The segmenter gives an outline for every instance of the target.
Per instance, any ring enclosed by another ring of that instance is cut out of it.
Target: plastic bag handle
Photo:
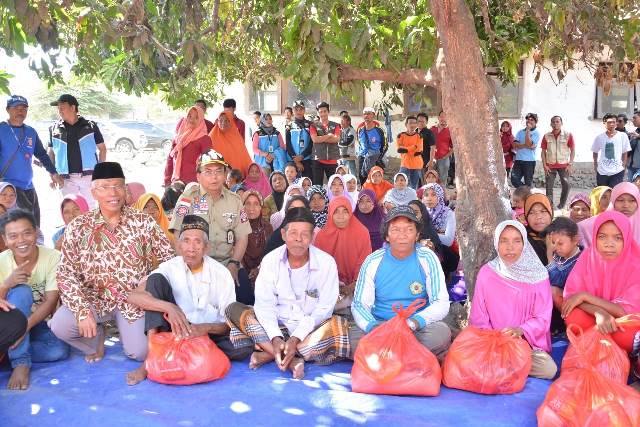
[[[582,361],[592,367],[607,359],[606,354],[604,354],[597,359],[598,360],[591,361],[585,356],[588,350],[579,342],[578,338],[583,335],[584,331],[579,325],[575,324],[571,324],[566,327],[567,336],[570,342],[574,347],[578,355],[581,357]],[[577,329],[578,335],[573,331]]]
[[[408,306],[405,309],[402,304],[397,302],[392,305],[392,310],[400,317],[406,319],[410,317],[419,309],[425,306],[427,302],[425,298],[420,298],[415,300]]]

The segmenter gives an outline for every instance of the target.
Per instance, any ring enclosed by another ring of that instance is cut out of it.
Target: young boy
[[[241,172],[237,169],[232,169],[228,174],[227,176],[226,183],[227,188],[230,189],[234,186],[243,182],[243,176]]]
[[[415,190],[418,186],[423,165],[422,150],[423,152],[423,143],[422,138],[417,131],[417,120],[415,116],[408,116],[405,121],[406,131],[399,134],[397,138],[397,150],[401,157],[401,166],[400,171],[408,176],[409,186]]]
[[[511,197],[511,202],[513,213],[513,219],[518,221],[526,226],[526,220],[524,214],[524,204],[526,199],[531,193],[529,186],[522,186],[513,190]]]
[[[565,329],[563,320],[560,315],[561,310],[563,303],[563,292],[566,281],[571,271],[575,265],[581,252],[579,244],[580,240],[577,223],[566,217],[557,217],[543,232],[547,242],[547,247],[551,253],[550,262],[547,266],[552,290],[553,306],[551,326],[551,333],[563,332]]]

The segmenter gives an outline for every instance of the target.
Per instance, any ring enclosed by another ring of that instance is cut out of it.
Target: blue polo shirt
[[[536,128],[530,132],[530,137],[533,144],[533,148],[520,148],[516,149],[516,155],[515,160],[528,161],[536,161],[536,150],[541,140],[541,135],[537,128]],[[525,141],[525,133],[526,129],[522,129],[516,134],[515,139],[518,143],[523,144]]]
[[[34,189],[32,181],[33,177],[32,161],[34,156],[40,161],[48,172],[52,174],[56,174],[56,169],[47,154],[34,128],[26,125],[18,126],[12,126],[5,122],[0,122],[0,173],[6,169],[4,175],[1,180],[12,184],[17,188],[24,190]]]

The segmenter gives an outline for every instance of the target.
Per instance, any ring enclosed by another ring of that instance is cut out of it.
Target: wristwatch
[[[240,261],[233,259],[231,259],[228,263],[228,264],[232,264],[236,265],[236,267],[240,268],[241,264]]]

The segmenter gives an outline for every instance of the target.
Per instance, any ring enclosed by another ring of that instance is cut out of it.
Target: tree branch
[[[408,69],[397,72],[389,69],[367,69],[355,67],[345,64],[338,66],[339,74],[339,81],[371,80],[382,81],[401,84],[413,84],[425,86],[436,87],[440,86],[440,80],[439,73],[433,69],[429,70],[417,69]]]
[[[211,34],[216,35],[219,27],[219,12],[220,0],[215,0],[211,17],[211,23],[209,27],[203,32],[203,35]]]

